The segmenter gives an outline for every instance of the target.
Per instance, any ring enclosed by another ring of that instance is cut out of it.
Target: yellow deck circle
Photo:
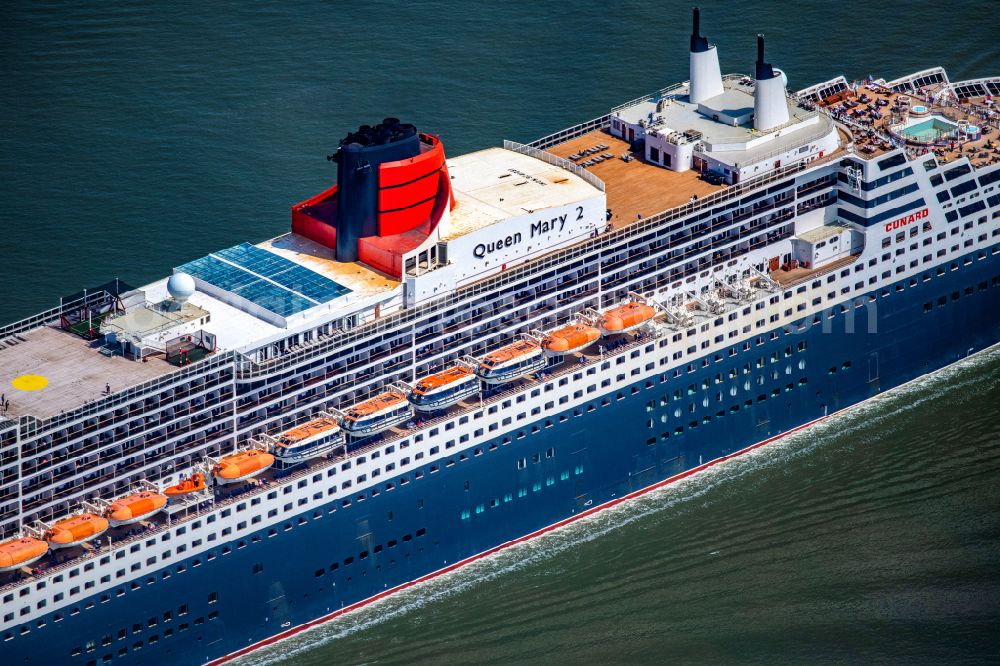
[[[49,383],[48,379],[40,375],[29,374],[17,377],[11,381],[14,388],[24,391],[37,391],[45,388]]]

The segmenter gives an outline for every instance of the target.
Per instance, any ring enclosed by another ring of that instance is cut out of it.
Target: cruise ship
[[[954,82],[938,67],[893,80],[837,78],[794,92],[768,58],[760,35],[751,74],[721,74],[717,47],[703,35],[695,9],[689,47],[690,79],[609,109],[609,113],[539,139],[446,158],[443,139],[392,117],[349,132],[335,150],[336,183],[291,208],[291,230],[266,241],[213,250],[138,288],[118,279],[64,298],[55,307],[0,329],[0,656],[8,664],[221,664],[504,549],[755,449],[1000,341],[1000,141],[993,97],[1000,93],[1000,77]]]

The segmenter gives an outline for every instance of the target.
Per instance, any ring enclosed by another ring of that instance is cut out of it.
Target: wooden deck
[[[780,269],[769,273],[770,278],[784,288],[818,277],[837,270],[844,266],[851,264],[859,258],[860,254],[852,254],[835,260],[818,268],[810,269],[799,267],[789,270]]]
[[[548,148],[547,152],[568,159],[571,155],[596,145],[603,144],[610,146],[597,154],[611,153],[615,157],[586,168],[606,184],[607,207],[612,211],[612,224],[618,229],[639,219],[640,214],[643,218],[689,202],[693,196],[702,197],[725,187],[712,185],[700,179],[697,171],[675,172],[660,166],[645,163],[639,153],[630,153],[628,143],[603,130],[596,130],[589,133]],[[634,159],[627,163],[621,158],[625,154],[631,154]],[[577,164],[587,161],[590,157],[573,160]]]

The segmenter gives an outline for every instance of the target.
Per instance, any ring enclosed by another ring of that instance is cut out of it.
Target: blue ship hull
[[[608,394],[594,393],[591,402],[575,411],[523,426],[523,438],[484,440],[453,455],[454,463],[433,474],[425,465],[423,478],[329,514],[325,508],[291,517],[271,536],[261,529],[260,540],[223,554],[221,542],[210,562],[204,555],[179,561],[106,601],[82,598],[76,615],[61,609],[62,619],[45,616],[46,625],[3,643],[4,662],[30,665],[58,663],[92,665],[104,663],[197,664],[217,659],[519,538],[795,428],[949,364],[1000,341],[1000,264],[988,255],[935,278],[913,285],[904,280],[868,305],[842,313],[836,307],[828,324],[770,339],[770,331],[754,331],[750,350],[724,356],[677,378],[665,372]],[[713,383],[735,367],[739,378]],[[853,313],[855,333],[844,333]]]

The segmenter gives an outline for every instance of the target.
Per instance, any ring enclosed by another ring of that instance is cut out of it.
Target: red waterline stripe
[[[598,513],[705,470],[716,465],[766,445],[822,421],[843,411],[839,411],[823,416],[730,454],[715,459],[641,489],[611,500],[540,529],[529,534],[501,544],[413,580],[397,586],[316,619],[291,628],[217,659],[207,662],[206,666],[217,666],[325,623],[401,591],[433,579],[518,544],[526,542],[579,520]]]

